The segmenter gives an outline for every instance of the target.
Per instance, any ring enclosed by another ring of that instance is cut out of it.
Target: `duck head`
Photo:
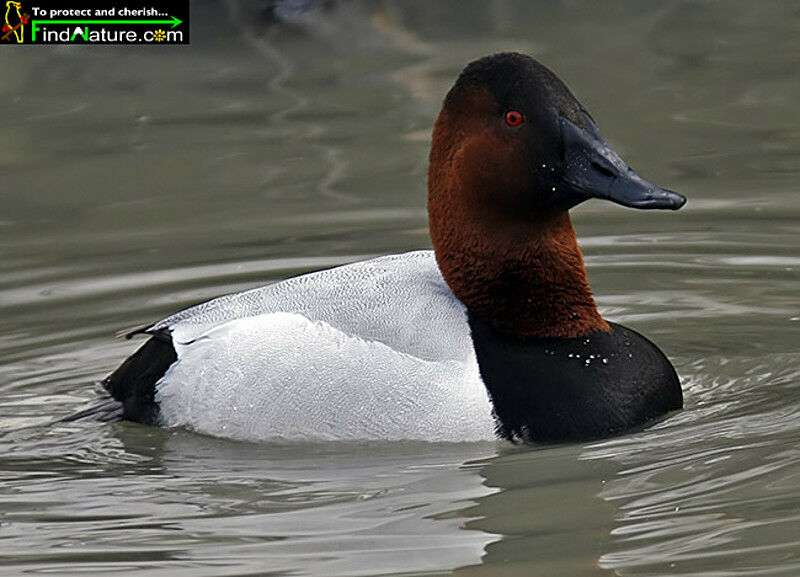
[[[439,267],[452,290],[471,311],[501,331],[523,337],[580,336],[609,328],[597,311],[589,289],[582,258],[567,210],[591,198],[606,199],[631,208],[678,210],[686,201],[682,195],[656,186],[635,173],[604,141],[593,119],[563,83],[552,72],[532,58],[517,53],[502,53],[469,63],[447,95],[434,129],[430,159],[428,204],[430,229]]]

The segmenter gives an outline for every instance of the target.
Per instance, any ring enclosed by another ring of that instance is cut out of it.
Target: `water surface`
[[[325,2],[322,9],[297,10],[298,3],[270,11],[260,2],[194,2],[191,47],[27,47],[1,50],[0,245],[0,575],[103,573],[134,569],[148,575],[566,575],[796,576],[800,570],[800,298],[800,60],[800,11],[794,2],[562,2]],[[592,285],[603,314],[649,335],[671,357],[683,381],[686,409],[649,430],[597,443],[519,448],[498,444],[345,443],[280,445],[238,443],[126,423],[49,425],[92,399],[91,384],[106,375],[136,345],[112,335],[216,295],[379,254],[429,247],[424,206],[429,132],[444,93],[467,60],[511,48],[534,55],[556,71],[592,113],[608,140],[644,176],[691,198],[679,213],[645,213],[593,201],[573,211]]]

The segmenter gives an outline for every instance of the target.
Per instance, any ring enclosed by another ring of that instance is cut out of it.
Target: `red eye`
[[[508,125],[512,127],[516,127],[522,124],[524,120],[523,116],[519,111],[511,110],[505,113],[505,120]]]

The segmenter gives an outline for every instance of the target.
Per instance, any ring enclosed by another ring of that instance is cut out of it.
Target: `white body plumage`
[[[496,439],[495,424],[488,394],[480,376],[465,309],[444,282],[432,251],[418,251],[373,259],[289,279],[272,285],[218,298],[170,316],[152,326],[148,332],[169,328],[178,359],[156,385],[156,397],[165,426],[184,426],[203,433],[239,439],[360,439],[383,440],[409,439],[458,442]]]

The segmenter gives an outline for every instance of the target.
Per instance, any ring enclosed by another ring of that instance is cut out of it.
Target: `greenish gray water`
[[[800,11],[795,2],[327,2],[321,11],[267,13],[259,2],[193,2],[192,47],[4,47],[0,52],[0,174],[2,178],[0,225],[0,575],[105,573],[134,568],[147,575],[674,575],[707,577],[797,575],[800,570],[800,298],[800,59]],[[609,141],[643,175],[691,198],[679,213],[642,213],[594,201],[573,211],[593,287],[603,314],[652,336],[673,360],[685,386],[686,409],[649,430],[593,444],[519,448],[498,444],[246,444],[126,423],[49,425],[92,399],[91,383],[106,375],[135,346],[112,335],[210,297],[373,255],[426,247],[425,179],[429,132],[444,93],[462,66],[474,57],[509,48],[534,55],[556,71],[590,110]]]

